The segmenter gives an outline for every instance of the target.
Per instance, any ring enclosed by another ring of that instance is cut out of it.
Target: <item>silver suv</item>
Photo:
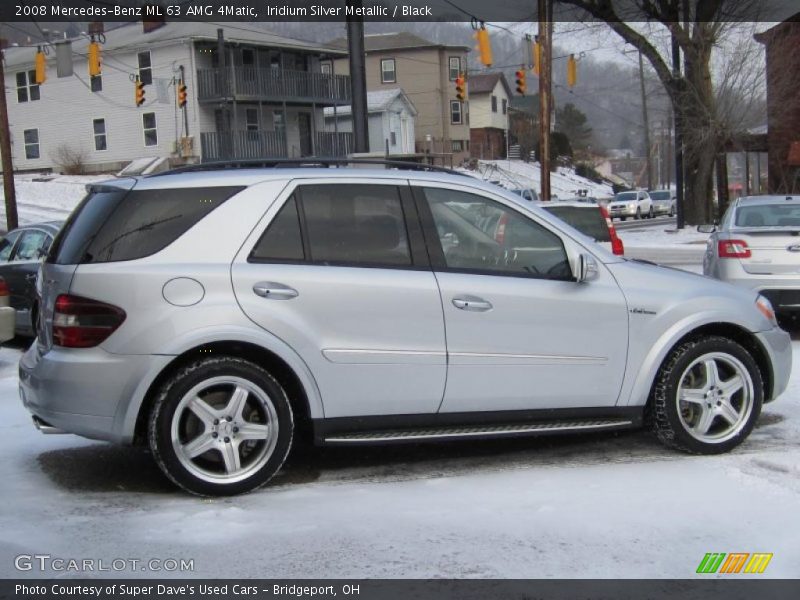
[[[366,444],[629,429],[647,422],[665,444],[693,453],[712,454],[732,449],[749,435],[763,405],[786,389],[791,363],[790,337],[777,327],[769,302],[755,293],[688,273],[619,258],[540,208],[523,206],[507,191],[458,174],[404,170],[296,168],[222,169],[206,168],[94,185],[54,242],[37,280],[41,306],[37,340],[20,361],[20,394],[40,429],[126,444],[147,443],[165,475],[189,492],[211,495],[241,493],[266,483],[280,468],[295,440],[306,437],[318,444]]]

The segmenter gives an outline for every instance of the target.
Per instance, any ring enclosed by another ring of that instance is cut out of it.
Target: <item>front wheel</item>
[[[201,495],[232,495],[250,491],[266,483],[281,467],[290,449],[293,435],[293,415],[287,395],[277,380],[261,367],[237,357],[221,356],[198,360],[179,370],[162,385],[150,415],[149,440],[151,450],[160,468],[177,485],[190,492]]]
[[[760,413],[763,401],[763,382],[759,369],[749,352],[736,342],[722,337],[712,336],[687,342],[674,349],[663,363],[659,371],[649,400],[652,413],[652,424],[657,437],[666,445],[692,454],[716,454],[726,452],[740,444],[751,432]]]
[[[652,206],[652,204],[649,210],[648,217],[649,219],[653,219],[654,217],[654,210]]]
[[[641,207],[637,207],[635,215],[635,219],[638,220],[642,219]]]

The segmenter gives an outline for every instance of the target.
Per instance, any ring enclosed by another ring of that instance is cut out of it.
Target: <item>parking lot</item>
[[[113,447],[69,435],[44,436],[35,431],[17,396],[16,366],[22,347],[5,347],[0,352],[0,476],[7,491],[0,520],[0,574],[4,577],[40,577],[38,566],[24,572],[15,568],[15,557],[47,554],[45,574],[54,576],[337,577],[691,577],[706,552],[774,552],[766,577],[800,576],[800,553],[795,534],[800,526],[800,405],[800,341],[795,341],[795,377],[784,396],[766,407],[752,436],[728,456],[692,457],[667,450],[644,432],[368,448],[297,449],[272,485],[246,496],[219,499],[194,498],[172,487],[144,449]],[[53,558],[97,559],[89,573],[65,570]],[[118,558],[123,571],[97,571]],[[164,570],[183,559],[191,570]]]

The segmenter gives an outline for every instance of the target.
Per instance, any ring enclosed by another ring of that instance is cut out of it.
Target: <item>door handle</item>
[[[491,310],[493,306],[490,302],[478,297],[472,296],[462,296],[460,297],[456,297],[452,299],[452,304],[457,308],[462,310],[478,312],[483,312]]]
[[[253,292],[257,295],[264,298],[280,300],[286,300],[294,298],[299,295],[298,291],[286,285],[274,282],[259,282],[253,285]]]

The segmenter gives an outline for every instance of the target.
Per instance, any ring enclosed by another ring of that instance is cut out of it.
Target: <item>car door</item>
[[[592,281],[577,283],[569,266],[586,249],[571,239],[514,207],[512,203],[483,191],[468,191],[464,188],[415,182],[414,190],[441,295],[445,319],[448,356],[447,386],[441,412],[450,413],[612,406],[616,403],[625,371],[628,336],[628,314],[624,296],[610,272],[598,261],[598,276]]]
[[[237,300],[250,319],[291,346],[308,365],[320,389],[326,418],[374,415],[436,413],[443,397],[446,373],[446,353],[442,308],[437,284],[428,261],[414,204],[406,182],[375,177],[368,180],[317,179],[296,181],[286,189],[248,239],[232,265],[232,279]]]

